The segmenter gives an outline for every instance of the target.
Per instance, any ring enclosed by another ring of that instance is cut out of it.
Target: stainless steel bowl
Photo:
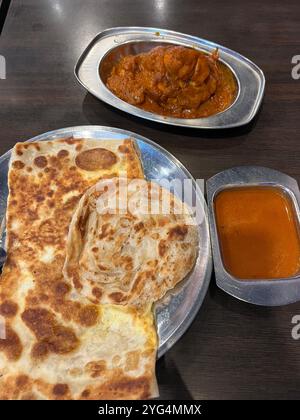
[[[240,280],[231,275],[225,268],[223,263],[218,235],[214,210],[214,200],[218,193],[225,189],[234,187],[257,186],[269,186],[276,187],[283,190],[289,197],[294,207],[296,221],[300,228],[300,192],[296,180],[287,175],[275,170],[263,167],[255,166],[246,166],[242,167],[237,167],[218,173],[207,181],[207,195],[209,214],[209,219],[216,283],[222,290],[239,299],[252,304],[267,306],[277,306],[292,303],[300,300],[300,274],[289,278],[276,279]]]
[[[132,27],[109,28],[96,36],[87,47],[79,59],[75,67],[75,75],[79,82],[93,95],[118,109],[149,120],[177,126],[197,128],[214,129],[236,127],[249,123],[258,111],[264,93],[265,79],[262,70],[249,60],[236,52],[214,43],[203,39],[179,33],[173,31],[154,28]],[[204,118],[188,119],[167,117],[145,111],[125,102],[112,93],[105,85],[107,77],[115,63],[122,57],[129,54],[137,54],[148,51],[158,45],[181,45],[209,53],[218,48],[221,61],[230,68],[236,78],[238,89],[237,96],[233,104],[223,112]]]

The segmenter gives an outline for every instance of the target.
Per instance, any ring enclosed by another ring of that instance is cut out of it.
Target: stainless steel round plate
[[[115,128],[96,126],[80,126],[52,131],[33,138],[28,141],[42,141],[65,137],[103,139],[122,139],[130,137],[134,139],[138,146],[146,178],[150,180],[154,180],[166,187],[164,180],[170,181],[177,179],[181,181],[190,180],[192,187],[192,195],[185,198],[185,202],[191,206],[197,205],[197,209],[201,211],[203,216],[198,226],[200,244],[198,257],[193,271],[178,285],[156,304],[155,309],[159,340],[158,358],[162,356],[185,332],[198,312],[207,291],[211,275],[212,264],[208,223],[206,205],[201,191],[191,175],[177,159],[164,149],[152,141],[133,133]],[[0,216],[2,220],[5,215],[8,192],[7,183],[8,165],[11,153],[10,150],[0,158]],[[171,186],[170,189],[174,194],[179,195],[179,190]]]
[[[262,70],[252,62],[236,52],[215,43],[196,37],[168,30],[140,27],[120,27],[108,29],[98,34],[89,44],[79,59],[75,67],[75,75],[79,82],[92,94],[103,101],[121,110],[146,119],[158,122],[177,126],[210,129],[229,128],[243,125],[249,123],[258,111],[264,93],[265,79]],[[231,69],[237,81],[238,89],[236,100],[229,108],[222,112],[205,118],[189,119],[167,117],[145,111],[123,101],[116,96],[106,87],[105,83],[112,67],[120,58],[126,55],[146,52],[158,45],[180,45],[196,49],[208,53],[218,48],[221,61]]]

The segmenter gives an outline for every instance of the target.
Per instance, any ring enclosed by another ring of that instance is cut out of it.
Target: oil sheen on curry
[[[241,279],[274,279],[291,277],[299,274],[300,262],[300,245],[298,231],[298,224],[296,220],[294,206],[290,198],[282,189],[273,187],[243,187],[239,188],[230,188],[222,191],[216,196],[214,204],[217,228],[223,261],[226,270],[236,278]]]
[[[214,115],[225,110],[234,102],[237,92],[237,86],[235,78],[230,69],[219,61],[219,56],[217,50],[210,55],[194,49],[180,46],[159,46],[146,53],[125,56],[113,67],[107,80],[106,85],[116,96],[130,104],[138,107],[146,111],[169,117],[184,118],[199,118]]]

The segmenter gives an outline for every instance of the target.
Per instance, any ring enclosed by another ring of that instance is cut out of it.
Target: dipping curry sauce
[[[113,67],[105,85],[119,98],[146,111],[170,117],[185,118],[197,118],[210,116],[225,110],[234,102],[237,94],[237,85],[235,77],[229,68],[220,62],[217,50],[210,55],[194,49],[180,46],[159,46],[146,53],[125,56]]]
[[[230,274],[239,279],[274,279],[291,277],[299,273],[300,265],[300,243],[294,206],[288,195],[279,187],[251,187],[231,188],[221,191],[215,198],[214,205],[217,229],[224,266]]]

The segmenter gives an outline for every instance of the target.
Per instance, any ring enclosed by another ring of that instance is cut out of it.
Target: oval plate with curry
[[[75,76],[85,89],[98,98],[115,108],[146,119],[170,125],[194,128],[215,129],[236,127],[249,123],[257,113],[264,94],[265,80],[262,70],[251,61],[239,54],[218,44],[196,37],[162,29],[138,27],[120,27],[108,29],[98,34],[89,44],[79,59],[75,67]]]

